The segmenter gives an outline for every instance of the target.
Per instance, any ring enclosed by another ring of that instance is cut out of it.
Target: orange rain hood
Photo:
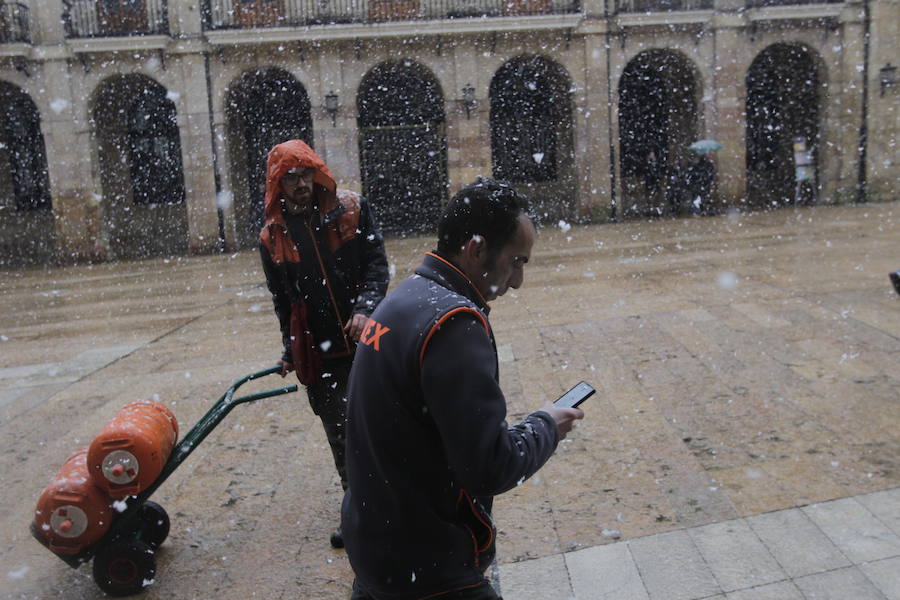
[[[280,181],[283,175],[293,168],[312,168],[316,171],[313,178],[314,185],[313,193],[319,204],[319,210],[324,213],[331,209],[336,201],[336,183],[324,161],[302,140],[291,140],[277,145],[270,150],[267,161],[265,198],[264,205],[264,224],[260,234],[260,241],[268,249],[273,262],[280,264],[284,262],[299,262],[300,258],[294,245],[286,234],[286,226],[282,211]]]

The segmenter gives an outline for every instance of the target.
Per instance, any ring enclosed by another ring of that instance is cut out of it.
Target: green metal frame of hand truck
[[[74,555],[55,554],[74,569],[90,560],[99,550],[125,536],[130,535],[140,540],[139,511],[147,500],[222,420],[237,405],[297,391],[297,385],[290,385],[234,398],[235,391],[242,385],[254,379],[281,372],[282,366],[275,366],[264,370],[250,374],[235,381],[210,409],[176,445],[157,479],[148,487],[135,496],[126,499],[126,508],[114,520],[106,534],[96,543]],[[32,535],[46,547],[48,542],[34,529],[32,522]]]

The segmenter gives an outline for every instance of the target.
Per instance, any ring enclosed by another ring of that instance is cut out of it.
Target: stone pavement
[[[900,508],[900,300],[887,278],[900,264],[900,204],[788,209],[770,213],[542,229],[524,287],[496,301],[492,315],[512,421],[584,378],[599,390],[584,407],[587,415],[538,475],[497,500],[499,583],[506,599],[664,598],[900,598]],[[254,251],[225,255],[2,272],[0,335],[0,598],[100,598],[87,565],[74,571],[30,538],[27,528],[39,492],[71,452],[87,445],[114,411],[131,399],[153,397],[167,403],[187,430],[236,377],[272,365],[279,355],[276,323]],[[340,491],[324,435],[300,393],[237,407],[153,496],[172,517],[172,533],[157,555],[158,574],[143,598],[274,598],[345,599],[352,575],[343,552],[329,549],[326,537],[337,522]],[[428,237],[392,240],[388,248],[397,280],[409,273],[432,243]],[[283,383],[277,376],[249,390]]]
[[[506,598],[521,600],[541,600],[549,598],[575,598],[579,600],[691,600],[700,599],[745,600],[879,600],[900,598],[900,487],[894,489],[642,537],[504,565],[500,570],[499,584]]]

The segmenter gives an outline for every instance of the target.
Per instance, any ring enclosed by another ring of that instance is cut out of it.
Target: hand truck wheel
[[[112,596],[125,596],[137,593],[152,582],[155,576],[156,568],[155,556],[149,544],[141,540],[127,539],[120,539],[99,550],[93,560],[93,576],[96,583],[103,591]]]
[[[144,541],[155,551],[160,546],[168,536],[170,529],[170,520],[168,514],[161,505],[151,501],[145,501],[139,509],[134,526],[129,526],[129,536]]]

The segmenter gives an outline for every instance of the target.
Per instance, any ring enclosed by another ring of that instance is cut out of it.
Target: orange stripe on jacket
[[[476,309],[469,307],[460,307],[451,310],[441,317],[432,327],[429,331],[423,342],[419,358],[419,366],[421,367],[424,361],[424,357],[428,342],[441,325],[453,316],[461,312],[469,312],[477,316],[481,322],[487,334],[490,335],[488,323],[483,314]]]

